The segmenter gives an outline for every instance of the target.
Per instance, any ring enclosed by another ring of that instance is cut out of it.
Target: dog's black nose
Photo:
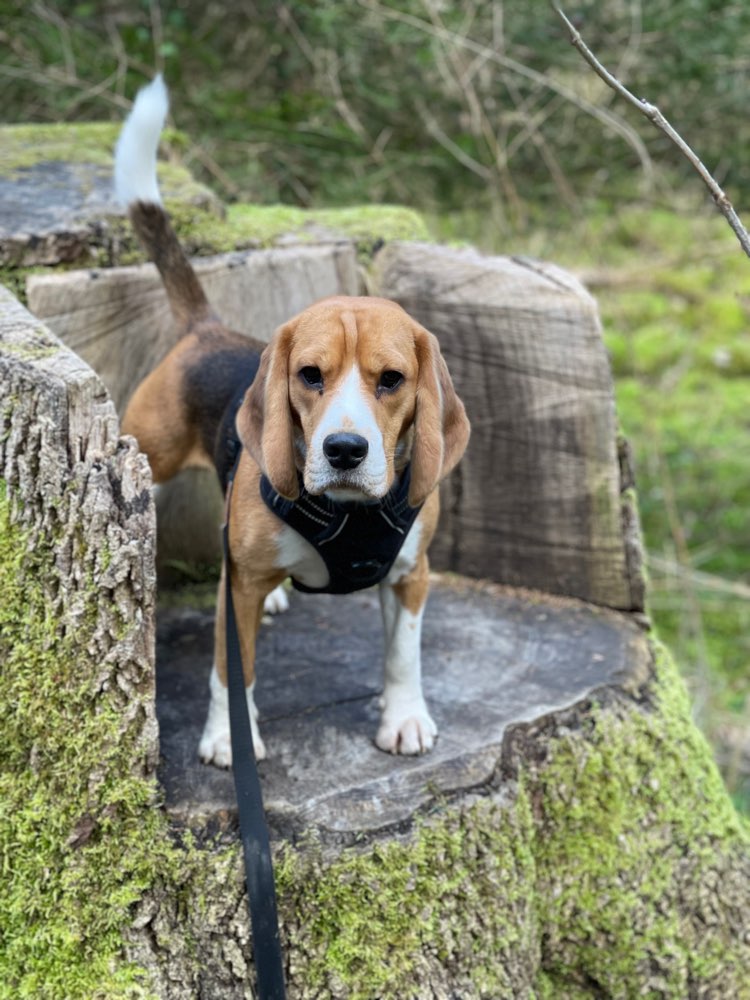
[[[330,464],[334,469],[344,471],[356,468],[365,459],[369,447],[366,439],[360,435],[349,433],[335,433],[327,436],[323,442],[323,451]]]

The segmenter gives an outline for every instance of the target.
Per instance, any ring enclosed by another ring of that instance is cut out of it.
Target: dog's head
[[[369,501],[386,496],[397,474],[411,461],[410,504],[418,507],[461,458],[469,438],[469,424],[463,405],[456,394],[436,338],[393,302],[377,298],[335,297],[314,304],[277,331],[263,353],[259,370],[237,416],[239,437],[279,494],[292,500],[299,496],[298,471],[302,473],[305,488],[311,495],[329,494],[333,499]]]

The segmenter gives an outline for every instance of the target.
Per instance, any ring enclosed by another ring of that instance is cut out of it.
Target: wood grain
[[[630,529],[627,555],[624,537],[623,484],[618,456],[613,386],[595,301],[573,276],[552,265],[521,258],[485,257],[478,253],[422,244],[389,244],[377,258],[375,283],[380,293],[401,303],[414,317],[436,334],[473,425],[469,451],[442,489],[443,511],[441,526],[430,553],[435,566],[469,575],[576,597],[621,609],[641,609],[643,600],[636,529]]]

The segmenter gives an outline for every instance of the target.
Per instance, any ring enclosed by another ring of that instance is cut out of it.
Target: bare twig
[[[49,66],[43,69],[36,70],[0,64],[0,75],[25,80],[29,80],[48,88],[63,87],[69,87],[80,91],[71,107],[94,97],[101,98],[119,109],[129,110],[132,106],[132,102],[110,91],[110,86],[116,77],[116,73],[92,87],[85,88],[83,83],[78,77],[70,75],[54,66]]]
[[[66,71],[69,76],[76,77],[77,73],[76,62],[71,39],[71,34],[69,25],[65,18],[53,9],[42,3],[35,3],[32,8],[34,14],[41,20],[53,25],[58,31]]]
[[[212,175],[229,193],[233,197],[240,197],[242,193],[240,188],[232,179],[221,167],[214,158],[206,147],[194,143],[190,148],[186,161],[188,162],[192,158],[198,161],[208,173]]]
[[[429,134],[463,166],[487,182],[491,176],[491,172],[489,168],[479,162],[468,154],[449,137],[440,127],[435,118],[431,114],[425,102],[416,99],[415,104]]]
[[[505,82],[509,93],[516,103],[516,113],[520,115],[524,124],[515,137],[507,143],[506,154],[508,162],[512,161],[514,154],[529,140],[538,150],[561,198],[572,210],[578,208],[578,200],[575,193],[544,135],[540,126],[553,114],[557,105],[562,99],[554,94],[546,105],[532,113],[528,99],[523,101],[515,83],[512,78]]]
[[[161,74],[164,70],[164,53],[163,48],[164,40],[162,14],[160,4],[157,0],[152,0],[149,4],[149,8],[151,24],[151,33],[154,50],[154,61],[155,69]]]
[[[579,51],[585,60],[605,83],[648,119],[673,142],[698,173],[709,191],[716,205],[725,217],[736,236],[744,252],[750,257],[750,237],[726,194],[696,154],[655,105],[634,95],[611,73],[602,65],[585,43],[577,29],[573,25],[555,0],[550,0],[550,4],[568,31],[572,45]]]
[[[485,111],[475,79],[482,66],[488,59],[490,54],[488,50],[474,54],[467,64],[462,51],[457,46],[443,42],[445,59],[444,78],[455,93],[460,94],[469,113],[472,133],[477,140],[483,144],[494,165],[494,172],[486,178],[496,183],[501,198],[494,198],[495,207],[499,210],[503,200],[517,221],[525,217],[523,204],[509,169],[506,152],[507,144],[496,132]],[[422,0],[432,25],[439,31],[446,32],[440,12],[431,0]],[[469,10],[459,37],[465,37],[474,15],[473,10]],[[445,145],[432,128],[431,134]],[[440,66],[440,61],[436,59],[436,65]]]
[[[653,172],[653,165],[645,145],[636,131],[617,115],[590,102],[562,83],[478,42],[441,27],[408,13],[389,6],[377,0],[357,0],[359,5],[385,19],[407,24],[437,39],[485,56],[487,60],[560,95],[566,100],[600,121],[623,138],[637,154],[645,174],[650,177]]]
[[[697,588],[710,591],[743,601],[750,601],[750,586],[741,582],[727,580],[719,576],[693,569],[692,566],[686,566],[680,561],[649,553],[646,556],[649,567],[660,573],[687,579]]]

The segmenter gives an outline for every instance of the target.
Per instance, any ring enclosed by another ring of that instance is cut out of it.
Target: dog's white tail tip
[[[168,91],[160,73],[153,81],[138,92],[131,111],[118,138],[115,155],[115,191],[118,201],[126,206],[134,201],[161,203],[161,199],[156,176],[156,157],[159,140],[169,107]]]

